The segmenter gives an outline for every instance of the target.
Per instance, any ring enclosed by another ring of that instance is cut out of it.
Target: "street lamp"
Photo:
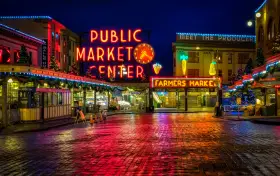
[[[255,22],[256,24],[256,20],[250,20],[248,21],[247,22],[247,26],[252,27]],[[255,14],[256,18],[259,18],[263,15],[259,12],[258,12]]]
[[[252,27],[253,25],[253,20],[252,22],[251,20],[247,22],[247,26]]]
[[[257,12],[256,15],[257,18],[260,18],[261,17],[261,13],[259,12]]]

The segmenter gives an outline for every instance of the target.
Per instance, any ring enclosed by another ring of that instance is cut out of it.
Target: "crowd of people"
[[[107,112],[104,110],[100,110],[99,113],[90,114],[89,118],[89,122],[92,126],[95,122],[96,123],[104,121],[105,123],[107,116]],[[86,118],[81,108],[77,108],[76,115],[77,113],[75,123],[79,123],[79,121],[83,121],[81,122],[86,123]]]

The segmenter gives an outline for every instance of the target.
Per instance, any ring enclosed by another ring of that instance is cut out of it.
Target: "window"
[[[30,58],[29,62],[32,66],[32,52],[29,52],[29,60]]]
[[[229,53],[228,56],[228,64],[232,64],[232,58],[233,54],[231,53]]]
[[[191,77],[199,77],[199,69],[188,69],[188,76]]]
[[[56,39],[58,43],[59,46],[60,44],[60,34],[58,33],[56,33]]]
[[[9,47],[1,46],[0,44],[0,63],[10,63],[11,59],[10,60],[11,55],[10,52],[10,48]]]
[[[218,76],[221,77],[222,77],[222,70],[220,68],[218,71]]]
[[[57,93],[58,97],[57,96],[58,101],[58,105],[62,105],[63,103],[62,97],[62,93]]]
[[[264,41],[264,30],[262,26],[260,26],[258,33],[258,41],[260,42]]]
[[[247,63],[249,59],[249,53],[238,53],[238,64],[247,64]]]
[[[214,54],[214,58],[218,59],[217,60],[217,63],[223,63],[223,59],[222,54],[224,53],[220,52],[215,52]]]
[[[272,40],[274,38],[275,34],[275,25],[273,20],[272,17],[269,21],[267,29],[267,36],[268,40]]]
[[[20,51],[18,50],[14,50],[14,63],[17,63],[19,61],[20,55],[19,56]]]
[[[48,98],[47,99],[48,106],[54,105],[52,103],[52,97],[53,93],[47,93]]]
[[[232,79],[232,73],[233,73],[231,69],[229,69],[228,72],[228,81],[231,81]]]
[[[188,63],[199,63],[199,52],[188,52],[189,60],[188,58]]]

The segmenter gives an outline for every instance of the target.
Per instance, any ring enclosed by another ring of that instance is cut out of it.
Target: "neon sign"
[[[162,66],[158,63],[154,64],[153,63],[153,68],[156,75],[158,75],[159,74],[161,69],[162,69]]]
[[[194,88],[214,88],[219,86],[215,83],[217,83],[217,79],[211,78],[151,78],[151,85],[149,85],[153,88],[185,88],[189,87]]]
[[[147,64],[151,62],[154,58],[154,51],[152,47],[148,44],[142,42],[140,35],[142,31],[140,28],[135,30],[92,30],[90,32],[90,43],[98,46],[86,48],[84,47],[80,48],[77,48],[76,59],[77,61],[95,63],[88,68],[93,71],[97,72],[97,74],[102,75],[108,78],[126,78],[130,79],[137,78],[144,78],[144,69],[142,65],[136,65],[132,57],[134,56],[135,60],[136,61],[141,64]],[[140,42],[135,48],[133,46]],[[108,45],[105,47],[101,45],[107,44]],[[94,79],[98,75],[93,75]]]
[[[145,43],[141,44],[140,44],[135,48],[134,53],[135,60],[139,63],[144,64],[150,63],[154,58],[154,52],[153,48],[148,44]]]

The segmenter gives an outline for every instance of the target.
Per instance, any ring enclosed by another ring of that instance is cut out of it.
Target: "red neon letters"
[[[110,42],[111,43],[115,43],[119,41],[123,43],[130,42],[141,42],[141,39],[138,38],[138,34],[141,33],[142,29],[138,29],[133,31],[132,30],[128,30],[128,31],[121,30],[117,32],[116,30],[99,30],[101,31],[91,30],[90,33],[90,41],[93,42],[98,40],[104,43]]]
[[[90,47],[89,49],[83,48],[77,48],[76,60],[85,62],[86,61],[91,62],[95,62],[114,61],[123,62],[124,60],[131,61],[132,49],[134,48],[130,46],[126,47],[109,47],[106,49],[101,48],[103,47],[96,47],[98,48]],[[124,58],[125,54],[127,57]]]
[[[108,78],[126,78],[130,79],[137,78],[143,78],[144,74],[144,68],[140,65],[131,65],[131,63],[124,65],[125,61],[131,62],[132,58],[133,52],[134,47],[126,44],[118,45],[116,44],[123,43],[127,43],[132,42],[137,43],[141,42],[139,35],[141,33],[141,29],[135,30],[90,30],[90,41],[95,44],[88,48],[76,48],[76,60],[82,62],[91,62],[95,64],[89,67],[90,71],[95,73],[94,79],[99,75],[105,76]],[[106,44],[106,47],[102,47],[103,43],[111,43],[111,47]]]
[[[99,71],[97,72],[101,75],[105,75],[108,76],[109,79],[111,77],[116,78],[118,74],[118,77],[122,78],[126,76],[130,79],[134,78],[134,73],[136,78],[143,78],[144,70],[142,66],[138,65],[136,67],[133,65],[124,66],[124,65],[113,65],[104,66],[106,65],[101,65],[97,67],[95,66],[91,66],[90,69],[92,71]],[[96,76],[93,76],[93,78],[96,78]],[[125,70],[127,71],[124,71]]]

